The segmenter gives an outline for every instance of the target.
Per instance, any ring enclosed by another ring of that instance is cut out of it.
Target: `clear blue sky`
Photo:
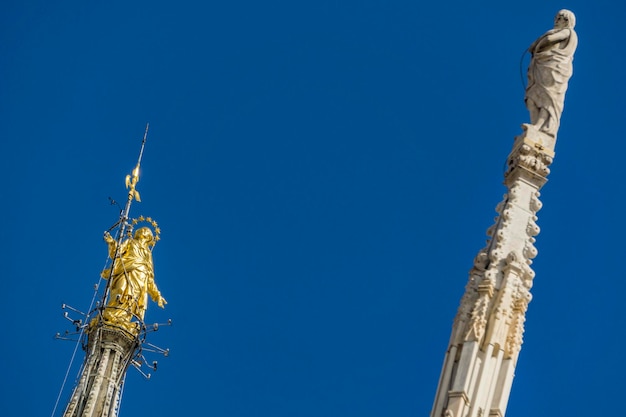
[[[146,320],[175,322],[149,340],[172,351],[149,381],[130,369],[120,415],[205,415],[215,417],[406,417],[429,415],[452,323],[475,254],[482,248],[503,192],[503,165],[522,123],[527,122],[519,62],[529,44],[552,26],[553,15],[564,6],[576,12],[579,42],[550,180],[542,191],[534,297],[528,311],[525,336],[507,417],[619,415],[626,367],[623,357],[624,294],[626,290],[624,188],[621,155],[626,153],[623,123],[626,97],[624,3],[596,0],[499,2],[339,1],[102,2],[71,1],[4,1],[0,9],[0,152],[3,288],[0,294],[0,313],[3,317],[1,413],[5,417],[50,416],[74,347],[72,343],[53,340],[53,335],[68,328],[60,309],[61,302],[86,310],[108,252],[101,234],[117,220],[118,211],[107,199],[124,200],[124,177],[133,169],[146,122],[151,126],[139,186],[143,201],[134,205],[131,216],[152,215],[162,227],[162,240],[154,250],[156,281],[169,303],[164,311],[151,304]],[[56,415],[62,412],[84,354],[80,351]]]

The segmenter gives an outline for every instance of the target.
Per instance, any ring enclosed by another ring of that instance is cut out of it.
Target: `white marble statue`
[[[525,102],[530,114],[531,126],[555,139],[563,109],[565,94],[572,71],[572,63],[578,40],[574,30],[575,22],[575,15],[570,10],[560,10],[555,17],[554,28],[550,30],[534,41],[528,49],[532,56],[528,71],[528,83],[525,96]]]

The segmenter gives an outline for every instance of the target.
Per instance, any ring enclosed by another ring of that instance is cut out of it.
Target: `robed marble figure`
[[[530,114],[531,123],[538,131],[555,138],[559,127],[565,95],[572,72],[572,63],[578,40],[574,30],[575,22],[575,15],[570,10],[560,10],[555,17],[554,28],[544,34],[531,44],[528,50],[531,54],[531,60],[528,70],[528,83],[525,95],[525,102]]]

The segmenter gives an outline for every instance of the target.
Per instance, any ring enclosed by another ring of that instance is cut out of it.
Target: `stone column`
[[[536,214],[540,209],[539,191],[546,182],[554,154],[551,146],[546,147],[546,136],[531,126],[524,125],[524,133],[515,138],[513,149],[508,159],[508,168],[504,182],[507,192],[496,208],[497,216],[493,225],[486,231],[489,238],[486,247],[479,252],[469,273],[469,279],[455,319],[432,411],[430,417],[469,417],[504,416],[524,330],[525,313],[531,298],[530,294],[534,273],[530,266],[537,253],[534,243],[539,231]]]
[[[140,344],[138,338],[121,328],[100,324],[89,332],[88,339],[87,354],[80,378],[64,413],[64,417],[117,417],[120,390],[127,370]]]

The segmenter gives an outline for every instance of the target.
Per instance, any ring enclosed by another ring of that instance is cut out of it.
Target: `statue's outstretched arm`
[[[109,256],[112,260],[114,258],[117,245],[117,244],[116,240],[112,237],[108,231],[105,231],[104,234],[103,238],[106,243],[107,243],[109,252]]]
[[[149,280],[147,288],[148,292],[148,293],[153,301],[157,303],[159,307],[164,308],[165,304],[167,304],[167,301],[163,298],[154,281],[154,279],[152,275]]]

